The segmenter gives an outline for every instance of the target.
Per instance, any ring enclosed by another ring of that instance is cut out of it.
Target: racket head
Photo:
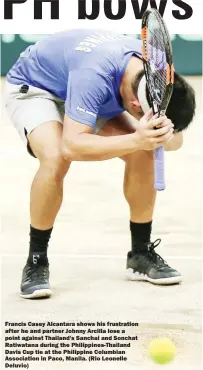
[[[150,104],[153,109],[154,113],[158,112],[164,115],[167,109],[172,94],[174,81],[174,68],[172,54],[172,47],[170,37],[165,23],[157,9],[152,9],[145,12],[142,19],[142,32],[141,36],[143,43],[143,47],[142,52],[146,79],[150,100]]]

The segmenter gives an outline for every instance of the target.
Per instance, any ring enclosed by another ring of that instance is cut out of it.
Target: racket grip
[[[165,189],[165,185],[164,162],[164,148],[163,146],[158,148],[155,151],[155,158],[154,162],[155,166],[155,176],[154,187],[156,190],[161,191]]]

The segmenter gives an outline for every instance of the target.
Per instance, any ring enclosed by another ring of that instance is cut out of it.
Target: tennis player
[[[125,161],[124,194],[130,209],[130,230],[132,242],[131,250],[127,255],[127,271],[133,280],[140,279],[156,284],[164,285],[180,283],[182,279],[181,274],[156,253],[155,248],[160,244],[160,238],[152,243],[151,236],[153,214],[155,206],[156,192],[154,188],[154,149],[164,145],[165,151],[178,150],[183,144],[183,132],[191,122],[195,112],[195,95],[193,89],[181,76],[176,73],[173,95],[166,116],[159,118],[153,114],[149,107],[149,100],[144,73],[141,49],[143,43],[133,37],[126,36],[98,30],[71,30],[46,37],[24,51],[7,75],[6,107],[12,121],[31,155],[39,160],[39,168],[34,178],[31,188],[30,210],[31,216],[29,255],[23,271],[21,287],[21,297],[26,298],[48,297],[52,294],[49,279],[49,266],[47,250],[56,217],[62,204],[63,192],[63,182],[72,161],[102,161],[117,157]]]

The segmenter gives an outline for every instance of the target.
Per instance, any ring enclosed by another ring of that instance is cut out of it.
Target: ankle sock
[[[145,223],[135,223],[131,221],[130,222],[131,239],[132,243],[132,250],[133,254],[137,252],[138,250],[147,248],[146,247],[146,243],[149,243],[150,241],[152,226],[152,221]]]
[[[48,263],[47,252],[48,245],[51,235],[53,228],[52,228],[48,230],[43,230],[35,229],[34,227],[30,226],[30,246],[28,259],[29,263],[38,264],[44,264]]]

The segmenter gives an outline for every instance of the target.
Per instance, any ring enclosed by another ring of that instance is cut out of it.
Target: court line
[[[52,258],[57,258],[66,257],[72,259],[119,259],[123,260],[126,259],[126,255],[103,255],[85,254],[65,254],[61,253],[63,254],[49,254],[49,257]],[[164,259],[168,259],[185,260],[202,260],[202,256],[165,256]],[[22,257],[27,257],[27,254],[6,254],[2,253],[0,257],[10,257],[8,258],[15,257],[15,258]]]

